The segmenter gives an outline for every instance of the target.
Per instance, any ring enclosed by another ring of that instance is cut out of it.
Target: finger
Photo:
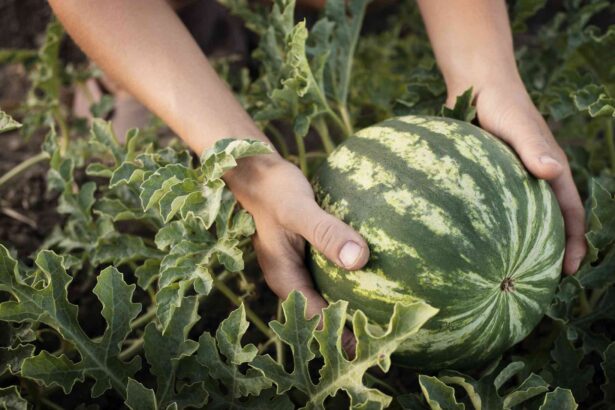
[[[339,266],[350,270],[359,269],[367,263],[369,256],[368,246],[364,239],[353,229],[340,220],[321,209],[315,201],[306,201],[301,207],[296,214],[301,216],[301,220],[293,219],[287,223],[289,228],[303,237],[313,246],[330,260]]]
[[[519,156],[527,169],[535,176],[540,179],[551,180],[561,175],[565,168],[565,158],[553,138],[548,127],[538,113],[528,116],[526,112],[516,111],[508,115],[506,124],[500,124],[492,129],[486,127],[484,128],[493,133],[512,146]]]
[[[587,247],[585,239],[585,212],[579,195],[573,180],[569,169],[559,177],[551,181],[551,185],[556,196],[557,196],[564,219],[566,232],[566,247],[563,266],[564,273],[570,275],[576,272],[582,260],[586,253]]]
[[[355,358],[356,352],[356,339],[352,332],[345,327],[342,336],[342,347],[343,349],[351,360]]]
[[[254,243],[260,265],[264,273],[266,282],[272,291],[281,299],[286,299],[293,290],[300,291],[306,298],[306,317],[311,318],[320,314],[318,329],[322,328],[323,323],[322,316],[322,311],[328,304],[315,289],[309,273],[303,264],[303,259],[299,250],[294,246],[281,245],[286,238],[280,237],[278,241],[269,241],[265,243],[255,235]],[[354,358],[356,341],[352,333],[345,327],[342,336],[342,347],[350,358]]]

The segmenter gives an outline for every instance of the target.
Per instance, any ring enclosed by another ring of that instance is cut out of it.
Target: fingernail
[[[548,155],[544,155],[539,158],[539,159],[542,164],[548,165],[552,165],[561,166],[561,165],[557,160],[552,157]]]
[[[361,253],[361,247],[356,243],[352,241],[349,241],[344,244],[339,254],[339,258],[342,263],[346,268],[350,268],[355,264],[359,257]]]

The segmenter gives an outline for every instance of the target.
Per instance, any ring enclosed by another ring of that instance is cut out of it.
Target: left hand
[[[558,200],[565,221],[566,237],[566,247],[563,268],[565,274],[575,274],[586,252],[584,210],[581,200],[573,180],[570,168],[565,154],[554,138],[548,126],[520,81],[512,82],[510,80],[475,86],[475,103],[478,119],[481,127],[508,143],[517,153],[528,170],[535,176],[549,182]],[[464,90],[449,90],[447,106],[453,106],[457,95],[461,94]]]

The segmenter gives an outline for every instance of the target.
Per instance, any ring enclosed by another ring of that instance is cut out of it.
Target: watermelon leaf
[[[392,398],[375,389],[366,387],[363,382],[364,373],[372,366],[378,366],[384,371],[388,371],[390,364],[390,356],[403,341],[410,337],[430,318],[436,314],[437,310],[422,302],[409,305],[396,304],[387,330],[380,336],[374,336],[368,329],[367,317],[360,311],[355,312],[353,318],[353,328],[357,341],[355,358],[348,361],[342,350],[342,338],[348,306],[347,302],[340,301],[332,304],[323,310],[323,330],[315,331],[319,318],[306,319],[306,299],[301,293],[293,292],[282,305],[285,319],[285,323],[274,321],[269,325],[283,342],[291,348],[293,359],[293,370],[289,373],[278,363],[268,355],[256,357],[251,364],[276,385],[278,393],[283,393],[291,389],[296,389],[308,396],[305,408],[322,407],[327,397],[335,396],[340,389],[348,393],[353,408],[369,406],[373,408],[384,408],[390,404]],[[320,376],[314,385],[308,367],[317,354],[311,347],[314,340],[318,341],[318,351],[323,357],[324,363],[319,372]]]
[[[182,359],[188,358],[194,361],[194,357],[190,358],[198,348],[198,343],[188,338],[188,334],[199,319],[197,312],[198,306],[197,296],[190,296],[185,298],[177,309],[172,314],[164,333],[158,327],[154,322],[150,323],[146,326],[144,334],[144,346],[145,356],[150,366],[150,371],[156,378],[157,384],[155,401],[158,408],[164,408],[174,403],[180,403],[182,407],[187,406],[201,407],[205,403],[207,395],[203,388],[202,383],[195,383],[186,390],[181,391],[177,389],[177,373],[179,364]],[[194,394],[186,394],[189,390]]]
[[[609,403],[615,403],[615,342],[612,342],[604,352],[604,360],[601,365],[604,372],[605,377],[605,381],[601,388],[604,394],[604,402]]]
[[[18,410],[27,410],[29,407],[28,403],[21,395],[17,387],[13,385],[14,386],[4,387],[0,388],[0,407],[5,409]]]
[[[548,392],[545,396],[544,400],[542,404],[539,408],[539,410],[576,410],[578,406],[571,391],[568,389],[557,387],[552,392]]]
[[[127,397],[125,403],[128,408],[132,410],[155,410],[159,409],[156,399],[154,391],[145,387],[139,382],[129,377],[127,387]]]
[[[219,325],[214,339],[209,333],[203,333],[199,339],[199,346],[196,354],[198,362],[207,368],[211,377],[222,384],[230,387],[229,396],[236,398],[252,395],[257,396],[264,390],[271,387],[271,382],[255,369],[250,368],[244,373],[239,371],[238,367],[247,363],[252,363],[257,354],[257,348],[252,343],[241,347],[241,339],[248,328],[244,306],[242,305],[234,311]]]
[[[0,290],[9,293],[13,299],[0,303],[0,320],[12,322],[42,322],[49,326],[73,344],[81,356],[81,360],[75,363],[63,355],[56,357],[44,351],[23,361],[21,368],[21,375],[39,380],[48,385],[60,385],[66,393],[70,392],[75,382],[87,376],[95,380],[92,390],[93,397],[97,397],[110,388],[114,388],[120,395],[125,395],[125,388],[128,377],[132,377],[140,367],[140,358],[135,358],[129,362],[124,362],[118,357],[122,343],[131,331],[130,323],[141,310],[141,305],[131,302],[135,285],[128,285],[123,281],[122,276],[115,268],[110,267],[102,271],[98,277],[94,292],[102,304],[102,315],[107,323],[107,328],[99,342],[95,342],[86,335],[77,321],[77,307],[67,300],[67,288],[72,278],[67,274],[61,257],[50,251],[41,251],[34,262],[42,274],[44,285],[29,285],[23,281],[16,261],[11,257],[6,248],[0,245]]]
[[[423,394],[430,408],[436,409],[465,410],[465,405],[457,402],[455,398],[455,390],[441,381],[437,378],[431,376],[419,375],[419,383]]]
[[[564,388],[570,389],[577,400],[584,400],[588,394],[587,386],[591,383],[594,373],[594,368],[582,364],[583,356],[581,349],[576,349],[570,340],[562,333],[557,339],[554,347],[550,354],[555,362],[547,368],[545,374],[550,384]]]
[[[464,389],[474,407],[478,409],[483,408],[487,409],[496,408],[509,408],[520,404],[530,399],[547,391],[549,385],[539,376],[532,373],[517,387],[506,391],[502,396],[500,392],[505,384],[524,369],[525,365],[520,362],[512,362],[507,365],[504,365],[498,361],[487,368],[481,378],[477,381],[472,377],[456,371],[448,370],[440,372],[438,376],[439,381],[448,385],[456,385]]]
[[[522,32],[527,30],[526,20],[534,15],[545,6],[547,0],[518,0],[514,3],[514,7],[512,11],[512,20],[511,22],[512,30],[516,32]]]
[[[442,116],[469,122],[473,121],[476,116],[476,109],[473,105],[473,88],[472,86],[460,95],[456,97],[455,106],[451,109],[445,106],[442,106],[441,113]]]
[[[0,110],[0,133],[11,131],[19,128],[23,126],[20,123],[16,121],[10,116],[4,112]]]

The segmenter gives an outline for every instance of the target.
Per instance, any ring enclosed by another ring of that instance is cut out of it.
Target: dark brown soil
[[[34,166],[10,181],[0,188],[0,242],[11,249],[16,250],[19,257],[23,259],[36,250],[44,239],[58,222],[60,217],[55,211],[56,204],[55,197],[46,193],[46,176],[47,168],[46,164],[42,163]],[[42,136],[36,136],[27,142],[16,132],[0,135],[0,176],[5,173],[20,162],[39,153]]]

